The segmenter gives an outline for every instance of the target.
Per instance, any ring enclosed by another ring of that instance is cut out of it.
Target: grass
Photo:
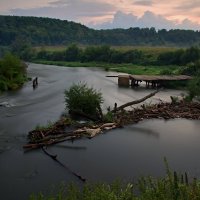
[[[74,62],[56,61],[50,61],[38,60],[33,61],[36,63],[42,64],[53,65],[71,67],[99,67],[104,69],[107,71],[112,71],[121,72],[129,74],[144,75],[142,74],[149,75],[158,75],[162,73],[162,71],[166,69],[171,71],[172,74],[177,74],[178,72],[179,67],[177,66],[142,66],[131,64],[123,63],[125,64],[120,64],[104,63],[88,62],[84,63],[78,62]]]
[[[145,177],[141,177],[138,181],[131,183],[124,183],[121,181],[116,181],[111,184],[102,183],[96,184],[85,184],[82,189],[73,184],[66,186],[60,186],[58,194],[51,194],[46,196],[41,193],[37,195],[31,195],[29,199],[32,200],[200,200],[200,181],[194,178],[193,180],[189,181],[187,173],[182,174],[178,174],[176,171],[172,172],[169,168],[166,159],[164,160],[166,167],[166,176],[162,178]]]
[[[151,53],[155,54],[168,52],[170,51],[174,51],[179,49],[178,47],[174,47],[158,46],[126,46],[111,46],[112,49],[120,50],[121,51],[125,51],[123,52],[130,50],[140,50],[145,53]],[[52,51],[50,52],[56,51],[60,51],[67,50],[65,49],[69,46],[57,45],[59,46],[38,46],[33,48],[37,51],[40,51],[41,49],[42,48],[48,51]],[[84,49],[90,45],[78,45],[78,47]],[[94,45],[93,45],[91,46],[96,46]],[[99,46],[98,44],[97,46]]]
[[[35,60],[32,62],[40,64],[53,65],[61,66],[70,67],[101,67],[103,68],[109,66],[109,64],[108,63],[104,63],[88,62],[83,63],[79,62],[73,62],[59,61],[55,61],[39,60]]]

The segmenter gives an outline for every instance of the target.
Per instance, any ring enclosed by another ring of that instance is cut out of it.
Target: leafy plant
[[[1,59],[0,60],[0,91],[13,90],[18,88],[27,80],[26,71],[26,64],[22,62],[15,56],[9,53],[8,53]]]
[[[95,117],[99,118],[101,114],[101,105],[103,102],[103,100],[101,92],[98,91],[91,87],[88,87],[86,83],[79,83],[71,86],[70,89],[65,91],[65,96],[66,108],[73,113],[73,112],[77,113],[81,113],[89,115],[93,117]]]
[[[103,121],[106,122],[113,122],[114,120],[114,118],[112,117],[114,117],[112,112],[110,111],[109,111],[104,115],[103,116]]]
[[[190,82],[188,86],[188,90],[189,96],[187,97],[191,100],[195,97],[200,97],[200,73],[197,77],[190,81]]]

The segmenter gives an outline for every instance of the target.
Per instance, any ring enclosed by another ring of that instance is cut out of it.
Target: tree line
[[[43,48],[35,54],[35,59],[41,60],[56,61],[63,61],[72,62],[76,61],[81,62],[99,62],[114,63],[118,64],[123,63],[130,63],[140,65],[157,65],[162,66],[171,65],[182,66],[182,73],[184,74],[191,75],[195,74],[199,70],[200,60],[200,48],[196,47],[192,47],[185,49],[180,49],[162,53],[158,53],[158,55],[153,57],[150,53],[146,54],[144,51],[136,49],[129,50],[123,51],[114,49],[107,45],[99,46],[89,46],[83,49],[74,44],[67,46],[66,50],[60,51],[47,51]]]
[[[140,28],[136,27],[127,29],[97,30],[91,29],[87,27],[77,23],[71,22],[64,20],[36,17],[3,16],[0,16],[0,46],[6,46],[10,45],[20,38],[24,38],[32,45],[65,45],[76,42],[75,43],[91,45],[100,45],[104,44],[111,45],[164,45],[183,46],[200,45],[200,31],[186,30],[181,30],[177,29],[173,30],[168,30],[164,29],[156,31],[155,28]]]

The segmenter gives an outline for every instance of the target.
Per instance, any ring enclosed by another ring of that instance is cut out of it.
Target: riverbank
[[[56,61],[38,60],[34,60],[33,63],[51,65],[63,66],[68,67],[93,67],[102,68],[106,71],[111,71],[127,73],[129,74],[142,75],[146,74],[147,75],[158,75],[164,73],[162,72],[167,70],[171,72],[170,73],[174,74],[178,74],[179,68],[179,66],[146,66],[131,64],[124,63],[120,64],[109,63],[95,62],[76,62]]]
[[[4,91],[12,90],[16,90],[18,89],[28,80],[27,75],[27,65],[15,56],[11,54],[7,54],[1,59],[0,60],[0,93]]]

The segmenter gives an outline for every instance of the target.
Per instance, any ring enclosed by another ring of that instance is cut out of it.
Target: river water
[[[26,139],[28,132],[36,127],[36,125],[46,125],[49,121],[53,122],[57,120],[65,109],[64,96],[64,90],[69,88],[73,83],[84,82],[93,87],[101,91],[105,100],[103,106],[104,110],[109,106],[113,106],[115,102],[119,105],[132,100],[140,98],[153,91],[149,89],[141,88],[134,89],[117,87],[117,78],[106,78],[106,75],[117,74],[113,72],[106,72],[102,70],[93,68],[70,68],[33,64],[29,64],[28,73],[30,77],[38,77],[39,83],[39,87],[33,91],[31,82],[26,83],[24,87],[18,91],[5,93],[0,98],[0,103],[5,102],[11,107],[0,107],[0,193],[1,199],[7,200],[18,199],[27,199],[32,192],[47,191],[52,191],[54,186],[58,185],[62,182],[70,183],[75,182],[81,185],[80,181],[67,170],[63,168],[47,156],[41,150],[37,150],[25,153],[22,147],[27,141]],[[128,181],[131,181],[142,175],[162,176],[165,172],[163,158],[167,157],[169,164],[174,170],[178,170],[182,172],[187,171],[193,177],[200,177],[200,162],[199,158],[200,146],[200,122],[182,119],[175,120],[148,120],[120,129],[114,130],[90,140],[86,139],[58,144],[48,148],[49,153],[56,154],[58,159],[72,170],[91,182],[105,181],[110,182],[118,178]],[[149,103],[170,100],[170,95],[180,95],[182,91],[176,90],[164,90],[146,102]]]

